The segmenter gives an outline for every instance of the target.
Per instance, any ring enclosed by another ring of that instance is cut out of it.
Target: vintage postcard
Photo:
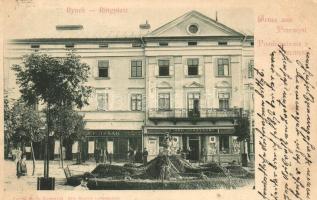
[[[317,141],[316,95],[317,27],[317,1],[238,1],[159,1],[69,0],[63,1],[17,0],[13,1],[2,1],[1,80],[1,158],[1,199],[20,200],[98,200],[145,199],[239,199],[298,200],[316,199]]]

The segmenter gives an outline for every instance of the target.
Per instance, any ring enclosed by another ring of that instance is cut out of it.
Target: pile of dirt
[[[135,179],[162,179],[166,180],[175,179],[182,179],[182,176],[195,176],[200,177],[200,174],[207,172],[206,174],[211,173],[217,173],[222,174],[223,170],[218,164],[214,163],[207,164],[199,167],[194,166],[186,160],[179,156],[175,155],[167,156],[169,155],[159,155],[154,159],[150,161],[147,165],[136,166],[131,164],[127,164],[123,166],[117,166],[105,164],[101,164],[96,167],[92,172],[95,177],[102,178],[112,177],[113,178],[120,178],[131,177]]]
[[[137,168],[131,167],[118,166],[114,165],[104,164],[100,164],[91,172],[95,177],[99,178],[114,177],[120,177],[131,176],[137,174],[138,174],[138,172]]]

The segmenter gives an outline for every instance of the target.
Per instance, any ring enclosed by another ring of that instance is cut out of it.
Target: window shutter
[[[184,66],[184,76],[187,76],[188,74],[188,59],[186,59],[186,63],[185,61],[183,68]]]

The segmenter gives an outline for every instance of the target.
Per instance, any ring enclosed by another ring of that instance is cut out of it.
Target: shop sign
[[[165,134],[167,132],[171,134],[180,133],[190,133],[188,134],[197,133],[209,134],[211,133],[216,134],[218,133],[218,129],[213,129],[209,128],[211,129],[150,129],[149,128],[148,133],[154,133]]]
[[[89,131],[88,137],[91,136],[102,136],[119,137],[119,136],[122,137],[137,136],[141,136],[142,132],[141,130],[92,130],[94,131]]]

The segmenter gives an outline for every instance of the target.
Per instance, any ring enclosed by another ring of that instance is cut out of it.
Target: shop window
[[[108,78],[109,76],[109,61],[105,60],[102,60],[98,61],[98,77],[103,78]]]
[[[160,60],[158,61],[159,69],[159,76],[169,76],[169,60]]]
[[[232,136],[232,152],[237,154],[240,153],[240,142],[238,141],[238,137],[236,136]]]
[[[131,61],[131,77],[142,77],[142,61],[140,60],[136,61]]]
[[[142,109],[142,94],[132,94],[131,97],[131,110],[134,111],[141,111]]]
[[[229,59],[225,58],[220,58],[217,60],[218,66],[218,76],[229,76]]]
[[[198,69],[199,61],[196,57],[195,59],[189,59],[187,60],[188,70],[188,75],[198,75]]]
[[[159,110],[170,110],[170,94],[168,93],[160,93],[158,97],[158,106]]]
[[[224,154],[228,154],[229,152],[229,136],[219,136],[219,152]]]

